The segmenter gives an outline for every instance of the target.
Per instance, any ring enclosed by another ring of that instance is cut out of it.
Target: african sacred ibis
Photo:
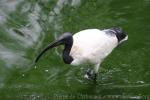
[[[64,63],[73,65],[88,64],[93,65],[93,70],[88,71],[85,76],[88,79],[92,79],[96,80],[96,77],[101,63],[104,59],[106,57],[110,54],[115,47],[124,41],[128,39],[128,35],[125,34],[121,28],[116,27],[114,28],[106,29],[102,30],[98,29],[89,29],[83,30],[73,35],[73,37],[71,33],[65,33],[61,35],[58,39],[48,45],[37,57],[35,61],[36,63],[42,55],[48,50],[51,48],[53,48],[60,45],[64,45],[63,55],[62,55]]]

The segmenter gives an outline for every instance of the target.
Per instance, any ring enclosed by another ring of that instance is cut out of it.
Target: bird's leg
[[[93,71],[92,69],[88,69],[84,77],[87,79],[96,81],[97,77],[97,75],[99,67],[100,64],[97,64],[95,65]]]
[[[99,63],[95,65],[93,75],[93,80],[96,81],[97,79],[97,75],[99,68],[100,63],[99,65]]]
[[[84,77],[87,79],[92,79],[92,75],[93,71],[90,69],[88,69]]]
[[[96,81],[97,77],[97,73],[93,72],[95,71],[91,69],[88,69],[84,77],[89,80],[92,80]]]

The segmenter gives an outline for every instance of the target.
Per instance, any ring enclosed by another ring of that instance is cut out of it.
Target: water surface
[[[60,99],[109,99],[150,99],[150,62],[149,64],[150,50],[150,16],[149,12],[150,4],[150,0],[1,0],[0,3],[0,98],[4,99],[29,99],[33,100]],[[96,28],[103,29],[112,27],[115,26],[121,26],[129,36],[129,40],[114,50],[111,55],[108,56],[102,64],[100,70],[97,84],[93,84],[93,83],[84,79],[83,76],[89,66],[80,66],[76,67],[64,64],[61,57],[63,48],[61,47],[48,51],[35,66],[33,62],[36,56],[40,51],[44,47],[64,32],[68,32],[75,33],[83,29]]]

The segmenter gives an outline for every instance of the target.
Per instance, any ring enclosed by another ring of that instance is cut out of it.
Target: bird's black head
[[[68,46],[72,45],[73,40],[72,39],[72,34],[68,32],[67,32],[63,34],[59,37],[58,41],[62,41],[60,42],[65,45],[70,45]]]
[[[128,35],[123,31],[121,27],[116,27],[112,28],[109,30],[115,34],[117,38],[119,43],[120,43],[128,39]]]

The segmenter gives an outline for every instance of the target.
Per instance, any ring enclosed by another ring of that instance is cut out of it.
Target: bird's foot
[[[97,77],[97,74],[92,71],[94,70],[88,70],[84,76],[85,79],[92,80],[96,81]]]

